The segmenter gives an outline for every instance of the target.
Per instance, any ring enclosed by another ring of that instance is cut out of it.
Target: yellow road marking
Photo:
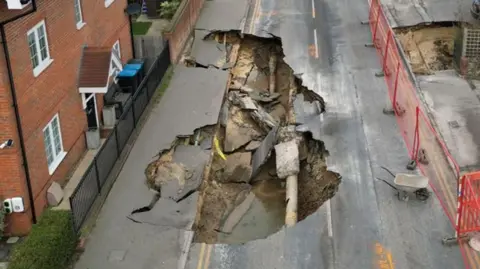
[[[197,269],[202,269],[204,257],[205,249],[205,245],[207,244],[203,243],[202,242],[200,252],[197,265]]]
[[[312,18],[315,18],[316,16],[315,4],[314,0],[312,0]]]
[[[317,58],[317,50],[314,44],[310,44],[312,45],[309,45],[308,49],[309,53],[310,56],[313,57]]]
[[[205,265],[203,269],[207,269],[209,268],[211,253],[213,245],[207,245],[207,253],[205,259]]]
[[[395,269],[391,252],[383,247],[380,243],[376,242],[374,247],[376,256],[375,257],[375,264],[377,268],[382,269]]]

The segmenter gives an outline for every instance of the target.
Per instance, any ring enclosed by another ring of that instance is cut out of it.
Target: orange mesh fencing
[[[458,236],[467,233],[480,231],[480,172],[465,174],[461,179],[459,187],[459,212],[457,216],[457,220],[458,224],[456,231]]]
[[[440,201],[453,226],[457,226],[454,220],[457,209],[457,194],[459,169],[458,165],[433,127],[429,118],[423,111],[421,103],[417,96],[417,90],[409,74],[407,66],[401,56],[394,33],[389,24],[380,4],[379,0],[371,0],[370,5],[369,20],[374,46],[377,51],[395,116],[410,155],[411,160],[415,161],[424,176],[429,178],[431,187]]]

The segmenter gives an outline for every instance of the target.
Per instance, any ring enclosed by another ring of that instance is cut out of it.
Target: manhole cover
[[[458,122],[456,121],[449,121],[448,123],[451,129],[452,128],[459,128],[460,126]]]
[[[126,251],[124,250],[114,250],[109,252],[108,261],[113,262],[119,262],[124,260],[126,253]]]

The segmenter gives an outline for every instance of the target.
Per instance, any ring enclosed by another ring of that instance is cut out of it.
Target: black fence
[[[79,232],[93,205],[97,197],[101,192],[104,185],[126,144],[136,127],[140,118],[156,90],[159,84],[170,64],[170,55],[168,43],[166,44],[163,51],[154,61],[142,82],[133,96],[131,96],[125,105],[123,112],[112,131],[109,135],[91,164],[86,171],[79,184],[73,192],[70,198],[70,205],[73,217],[75,231]]]

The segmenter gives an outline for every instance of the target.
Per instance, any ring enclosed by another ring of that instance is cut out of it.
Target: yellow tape
[[[216,136],[214,136],[214,144],[217,154],[224,160],[226,160],[226,157],[222,151],[220,147],[219,142]]]

